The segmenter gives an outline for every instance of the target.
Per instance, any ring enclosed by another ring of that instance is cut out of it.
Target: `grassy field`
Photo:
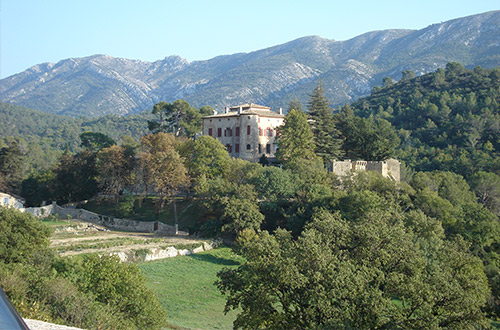
[[[147,277],[148,286],[156,293],[167,312],[168,323],[174,328],[203,329],[232,329],[232,323],[237,313],[233,312],[223,315],[225,299],[214,285],[217,272],[224,267],[237,267],[243,259],[234,254],[229,248],[218,248],[213,250],[188,256],[184,256],[145,263],[138,265]]]

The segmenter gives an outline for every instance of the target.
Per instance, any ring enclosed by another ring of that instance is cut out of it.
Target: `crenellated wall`
[[[332,172],[340,177],[347,176],[358,171],[371,171],[380,173],[384,177],[390,178],[392,181],[400,182],[400,162],[395,159],[389,159],[384,161],[364,161],[360,160],[356,161],[347,160],[341,161],[332,161]]]

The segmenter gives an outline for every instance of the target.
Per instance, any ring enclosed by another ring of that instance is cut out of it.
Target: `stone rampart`
[[[348,160],[340,161],[332,161],[332,169],[333,173],[341,177],[344,177],[356,172],[357,171],[372,171],[380,173],[384,177],[386,177],[396,182],[400,182],[400,162],[395,159],[389,159],[385,161],[363,161],[359,160],[355,161]]]

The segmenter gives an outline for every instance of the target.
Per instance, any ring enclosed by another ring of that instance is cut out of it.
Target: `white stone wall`
[[[174,247],[160,248],[155,248],[151,250],[151,253],[146,254],[143,261],[150,261],[168,258],[179,256],[189,255],[210,250],[214,247],[210,244],[206,243],[200,243],[200,246],[191,250],[189,249],[178,249]],[[135,255],[131,255],[135,252],[133,250],[128,253],[123,251],[121,252],[112,253],[112,255],[117,255],[122,262],[134,261]]]
[[[339,161],[332,161],[332,169],[333,173],[341,177],[346,176],[353,172],[360,171],[372,171],[380,173],[381,175],[397,182],[400,182],[400,162],[395,159],[389,159],[385,161],[353,161],[349,160]]]

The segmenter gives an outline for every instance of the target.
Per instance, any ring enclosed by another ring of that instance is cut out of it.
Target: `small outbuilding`
[[[24,208],[25,200],[18,196],[1,192],[0,193],[0,206],[8,207],[12,207],[18,209]]]

